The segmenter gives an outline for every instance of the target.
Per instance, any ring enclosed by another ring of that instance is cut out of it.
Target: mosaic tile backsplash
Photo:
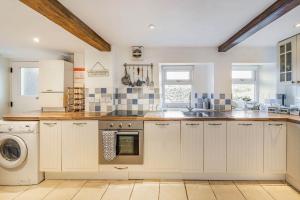
[[[86,110],[90,112],[110,112],[114,110],[138,110],[155,111],[160,109],[161,96],[159,88],[137,87],[133,88],[130,87],[126,88],[90,88],[86,89]],[[204,102],[209,103],[211,109],[223,111],[226,110],[231,110],[231,94],[220,93],[220,94],[207,93],[193,92],[192,105],[196,108],[203,108]]]
[[[138,87],[140,88],[116,88],[115,91],[114,105],[116,105],[116,109],[119,110],[145,110],[154,111],[158,110],[158,109],[160,105],[160,97],[159,88]]]
[[[219,93],[221,94],[207,93],[201,93],[195,92],[194,95],[194,104],[195,108],[200,108],[200,109],[204,108],[204,105],[202,104],[209,103],[210,105],[210,109],[223,111],[226,110],[231,110],[231,94]]]

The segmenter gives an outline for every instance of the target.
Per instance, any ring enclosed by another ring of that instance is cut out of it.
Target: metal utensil
[[[140,79],[140,75],[139,77],[140,73],[140,68],[138,67],[137,69],[138,79],[136,83],[136,86],[142,86],[142,81]]]
[[[122,77],[121,82],[125,85],[130,85],[128,84],[132,81],[130,81],[130,77],[127,71],[127,65],[126,64],[124,65],[125,69],[125,75]]]
[[[142,66],[142,85],[145,84],[144,77],[144,68]]]
[[[153,65],[151,63],[151,79],[152,79],[150,83],[150,87],[154,87],[153,74]]]
[[[147,73],[146,80],[145,81],[147,86],[151,85],[150,84],[150,81],[148,73],[149,70],[147,65]]]
[[[129,79],[129,84],[127,85],[132,86],[133,83],[132,83],[131,79]],[[129,66],[129,72],[130,74],[130,69],[131,69]],[[130,77],[130,75],[128,76]]]
[[[133,80],[132,87],[135,87],[136,86],[135,73],[135,68],[134,66],[132,72],[133,70]]]

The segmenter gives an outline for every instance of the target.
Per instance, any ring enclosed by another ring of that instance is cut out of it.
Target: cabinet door
[[[203,122],[186,121],[182,121],[181,124],[181,166],[183,171],[197,171],[202,172],[203,170]]]
[[[40,124],[40,170],[42,171],[51,172],[60,172],[61,170],[61,122],[59,121],[41,121]]]
[[[39,63],[40,67],[39,74],[39,86],[40,92],[63,92],[64,90],[64,61],[60,60],[49,60],[47,61],[42,61]]]
[[[145,122],[144,131],[144,139],[145,146],[144,144],[145,154],[144,152],[145,158],[145,165],[147,169],[152,170],[179,170],[180,166],[180,122],[167,121],[165,122],[158,121],[156,122]]]
[[[215,173],[225,173],[226,171],[226,121],[209,121],[204,123],[204,172]]]
[[[278,44],[278,59],[280,75],[280,82],[295,82],[300,80],[297,80],[297,65],[296,67],[297,57],[297,37],[295,36],[283,41]]]
[[[285,122],[265,122],[264,125],[264,172],[267,173],[285,173],[286,171],[286,126]]]
[[[234,122],[228,122],[227,125],[227,171],[231,173],[263,173],[263,122],[255,122],[239,121]]]
[[[292,181],[293,185],[298,189],[300,189],[300,125],[298,124],[292,123],[288,123],[287,132],[287,173],[288,179],[294,180]]]
[[[63,121],[62,124],[62,171],[98,171],[98,121]]]

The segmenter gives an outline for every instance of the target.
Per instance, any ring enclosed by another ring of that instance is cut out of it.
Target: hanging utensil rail
[[[153,63],[147,64],[132,64],[124,63],[124,67],[130,67],[128,66],[135,67],[151,67],[152,66],[153,68]]]

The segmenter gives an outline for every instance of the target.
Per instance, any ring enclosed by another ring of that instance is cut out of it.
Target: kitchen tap
[[[194,108],[193,109],[192,105],[191,93],[190,91],[189,98],[189,105],[185,107],[189,110],[187,111],[191,112]]]

